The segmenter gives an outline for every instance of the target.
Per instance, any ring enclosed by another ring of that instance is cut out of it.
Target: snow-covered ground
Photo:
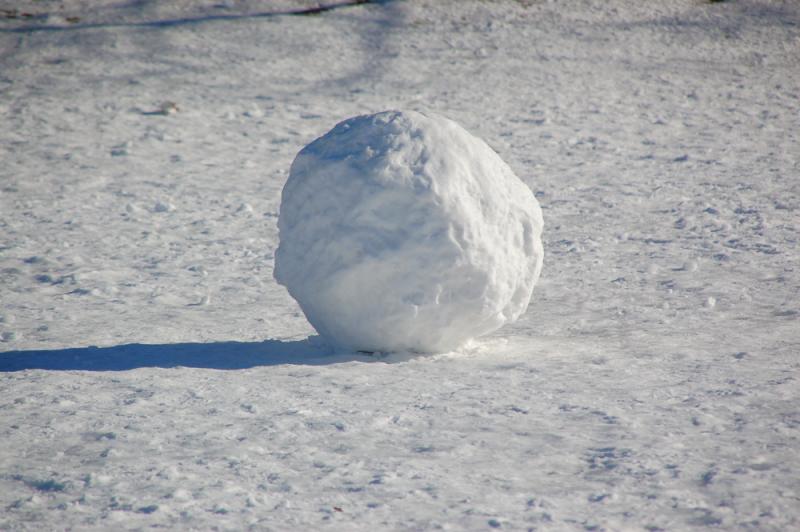
[[[216,2],[98,2],[44,0],[0,9],[0,454],[0,529],[26,530],[139,528],[297,530],[453,529],[672,530],[695,528],[786,530],[800,528],[800,140],[800,4],[793,1],[388,1],[335,9],[315,15],[281,15],[317,2],[236,0]],[[450,117],[491,144],[535,193],[544,211],[545,266],[527,315],[460,352],[420,357],[332,352],[318,342],[295,302],[272,278],[281,189],[296,151],[345,117],[394,108],[430,110]]]

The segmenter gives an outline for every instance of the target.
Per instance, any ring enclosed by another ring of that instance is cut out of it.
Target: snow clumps
[[[336,347],[366,351],[444,352],[458,348],[470,339],[493,331],[524,314],[541,270],[543,254],[541,235],[543,223],[540,206],[530,190],[487,144],[445,117],[409,111],[389,111],[347,119],[301,150],[294,161],[283,192],[279,219],[280,243],[276,253],[275,278],[296,299],[308,319],[321,336]]]

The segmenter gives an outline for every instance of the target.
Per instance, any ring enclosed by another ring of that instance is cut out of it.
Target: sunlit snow
[[[43,0],[0,9],[0,530],[216,529],[221,530],[683,530],[694,528],[789,530],[800,529],[800,332],[799,215],[800,3],[780,0],[575,1],[390,0],[319,11],[317,1],[142,2]],[[448,117],[491,147],[536,197],[543,211],[545,264],[530,306],[517,320],[446,355],[362,354],[320,340],[287,289],[274,281],[281,193],[298,152],[343,119],[402,108]]]
[[[374,352],[447,352],[461,347],[472,338],[492,332],[525,313],[542,266],[542,212],[533,194],[487,144],[444,117],[410,111],[390,111],[347,119],[303,149],[292,164],[289,179],[284,187],[278,224],[280,244],[276,252],[275,277],[295,297],[310,323],[332,345],[347,349]]]

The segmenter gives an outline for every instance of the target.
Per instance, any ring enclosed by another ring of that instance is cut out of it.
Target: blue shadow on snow
[[[3,18],[19,18],[25,21],[31,21],[35,24],[11,28],[0,28],[0,33],[18,33],[23,34],[46,31],[53,32],[82,30],[99,28],[103,29],[129,27],[152,28],[200,24],[219,21],[296,16],[310,16],[319,15],[337,9],[375,3],[384,2],[388,0],[351,0],[343,2],[281,11],[272,11],[238,14],[219,14],[148,21],[83,23],[76,17],[68,26],[37,23],[40,19],[46,19],[46,14],[39,15],[25,14],[7,15]]]
[[[121,371],[142,368],[170,368],[183,367],[228,370],[244,369],[264,366],[287,365],[326,365],[356,361],[363,362],[396,362],[385,357],[352,352],[338,352],[320,343],[316,336],[304,340],[294,341],[270,340],[258,342],[232,342],[157,344],[130,344],[107,347],[86,347],[49,350],[36,350],[0,352],[0,372],[10,372],[36,369],[51,370],[102,371]]]

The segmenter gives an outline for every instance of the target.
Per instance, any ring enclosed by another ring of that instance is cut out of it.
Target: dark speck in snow
[[[716,472],[712,470],[710,470],[706,472],[701,476],[701,485],[703,486],[707,486],[713,483]]]
[[[29,487],[42,492],[60,492],[66,490],[66,484],[52,479],[46,480],[30,479],[26,479],[19,475],[15,475],[11,478],[15,480],[19,480],[25,483]]]

